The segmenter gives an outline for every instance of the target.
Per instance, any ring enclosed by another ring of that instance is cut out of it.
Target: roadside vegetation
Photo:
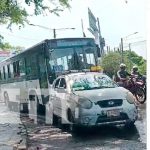
[[[117,52],[110,51],[109,53],[105,54],[105,55],[102,59],[102,66],[104,70],[105,73],[111,77],[119,70],[119,66],[121,62],[122,58],[121,53],[116,51]],[[123,58],[125,65],[126,63],[127,69],[130,72],[133,66],[136,65],[138,66],[139,70],[140,73],[142,74],[146,74],[146,61],[143,57],[138,55],[133,51],[124,51]]]
[[[1,0],[0,3],[0,26],[2,25],[6,25],[9,30],[10,28],[10,31],[13,24],[17,25],[19,29],[27,24],[29,24],[28,17],[40,15],[47,15],[48,13],[52,13],[58,16],[59,16],[59,13],[63,11],[66,8],[70,8],[69,2],[71,1],[69,0],[30,0],[21,0],[23,1],[17,0]],[[4,43],[3,37],[4,36],[0,35],[0,49],[10,49],[13,47],[8,43]]]

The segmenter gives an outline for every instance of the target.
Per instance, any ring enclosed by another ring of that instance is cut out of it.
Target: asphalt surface
[[[28,133],[28,149],[31,150],[145,150],[146,148],[146,104],[142,104],[138,109],[138,115],[139,115],[138,119],[135,123],[135,127],[129,129],[122,127],[111,127],[105,126],[96,128],[88,129],[82,129],[76,134],[72,134],[68,132],[62,130],[55,126],[47,126],[43,123],[41,121],[41,123],[37,125],[33,124],[33,121],[25,117],[21,117],[27,129]]]
[[[8,109],[3,102],[0,101],[0,150],[13,150],[19,146],[24,140],[22,135],[24,135],[21,133],[25,132],[25,131],[20,119],[20,115],[17,114],[19,113],[9,111]]]
[[[32,120],[26,117],[25,116],[21,117],[22,122],[20,120],[20,115],[14,112],[9,111],[6,107],[5,104],[0,102],[0,150],[13,150],[14,145],[19,144],[23,140],[20,132],[26,133],[25,129],[23,128],[22,123],[23,122],[26,128],[28,136],[26,134],[28,144],[28,150],[145,150],[146,148],[146,104],[141,105],[138,109],[138,119],[135,123],[135,127],[131,128],[132,129],[127,129],[123,127],[110,127],[106,126],[95,128],[89,129],[82,129],[77,133],[72,134],[68,132],[64,131],[59,128],[55,126],[51,126],[45,125],[40,119],[41,123],[39,124],[34,124]]]

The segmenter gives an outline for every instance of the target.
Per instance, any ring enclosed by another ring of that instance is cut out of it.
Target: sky
[[[118,47],[121,38],[123,38],[125,48],[123,49],[128,49],[128,43],[131,43],[131,48],[138,54],[146,58],[146,30],[147,32],[146,23],[146,12],[148,8],[146,0],[128,0],[127,3],[123,0],[72,0],[70,4],[71,8],[69,10],[65,8],[64,12],[61,12],[59,17],[53,14],[30,17],[29,20],[32,24],[44,26],[52,29],[55,28],[57,29],[62,28],[75,28],[74,30],[70,29],[62,30],[56,30],[56,34],[57,38],[70,37],[82,37],[82,32],[81,19],[83,19],[83,24],[86,36],[89,37],[94,37],[88,30],[89,26],[88,13],[88,6],[96,18],[98,17],[100,21],[101,33],[104,38],[106,42],[106,46],[110,46],[111,48]],[[6,26],[0,26],[0,34],[4,36],[6,41],[13,45],[18,46],[22,46],[26,48],[30,47],[39,42],[45,39],[53,38],[53,34],[52,30],[42,28],[27,25],[19,30],[17,26],[12,26],[12,32],[7,29],[6,30]],[[138,32],[136,35],[132,33]]]

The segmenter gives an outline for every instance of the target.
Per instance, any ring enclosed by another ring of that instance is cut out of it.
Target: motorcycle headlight
[[[126,99],[130,104],[134,104],[135,102],[135,98],[131,92],[128,92],[126,98]]]
[[[81,107],[85,109],[91,109],[93,104],[92,103],[91,101],[85,98],[79,98],[79,101],[78,102]]]

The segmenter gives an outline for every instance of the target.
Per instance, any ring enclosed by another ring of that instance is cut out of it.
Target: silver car
[[[137,118],[137,109],[135,105],[135,99],[131,92],[122,87],[120,87],[110,78],[106,75],[101,73],[91,72],[84,72],[80,73],[72,73],[65,75],[59,76],[54,82],[52,87],[50,103],[53,105],[53,113],[55,118],[52,119],[60,119],[62,124],[67,124],[85,126],[90,126],[111,125],[116,125],[120,124],[129,125],[133,125]]]

